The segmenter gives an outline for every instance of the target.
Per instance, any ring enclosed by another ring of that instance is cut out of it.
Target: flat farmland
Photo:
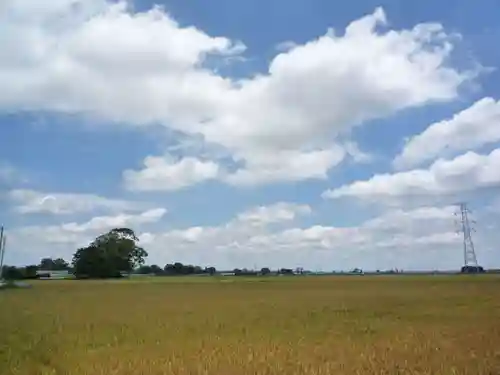
[[[0,374],[53,375],[205,374],[222,375],[257,374],[306,375],[340,374],[500,374],[500,277],[486,276],[372,276],[236,278],[161,278],[115,281],[35,281],[31,289],[5,290],[0,293]]]

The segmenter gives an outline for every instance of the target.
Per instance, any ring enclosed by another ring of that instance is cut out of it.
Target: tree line
[[[99,236],[87,246],[77,249],[70,264],[61,258],[54,259],[50,258],[43,258],[38,265],[31,265],[24,267],[4,266],[3,275],[4,279],[33,279],[38,277],[39,271],[67,271],[79,278],[113,278],[122,277],[126,274],[147,274],[159,276],[182,275],[214,275],[218,273],[215,267],[202,267],[194,265],[186,265],[179,262],[165,265],[163,268],[157,265],[145,265],[145,260],[149,254],[143,248],[138,245],[139,240],[133,230],[128,228],[116,228]],[[237,276],[254,275],[267,275],[272,273],[269,268],[265,267],[258,271],[252,271],[245,269],[234,269],[233,273]],[[283,274],[293,274],[294,270],[283,268],[277,272]]]
[[[144,265],[138,268],[134,273],[141,274],[147,274],[159,276],[178,275],[197,275],[208,274],[212,275],[217,272],[215,267],[205,267],[190,265],[185,265],[179,262],[174,263],[166,265],[162,268],[157,265]]]
[[[71,267],[64,259],[60,258],[55,259],[49,258],[42,258],[39,264],[20,267],[4,265],[2,275],[5,279],[9,280],[24,279],[33,279],[38,277],[37,272],[42,270],[45,271],[71,271]]]
[[[41,271],[66,271],[71,274],[75,273],[73,267],[62,259],[58,259],[44,258],[39,264],[20,267],[4,265],[2,274],[5,279],[10,280],[33,279],[38,278]],[[189,265],[185,265],[181,263],[177,262],[173,264],[166,264],[163,268],[157,265],[145,265],[141,266],[136,269],[131,271],[130,274],[134,274],[162,276],[197,275],[214,275],[218,272],[215,267],[205,267]],[[126,271],[121,271],[119,276],[114,271],[104,275],[100,270],[95,272],[91,272],[84,275],[79,274],[80,278],[88,278],[119,277],[126,273]],[[60,264],[64,261],[64,265]]]

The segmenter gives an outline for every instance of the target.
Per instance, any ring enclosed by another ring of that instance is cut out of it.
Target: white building
[[[37,274],[37,275],[39,279],[47,280],[56,279],[66,279],[71,277],[72,276],[67,270],[63,271],[40,270],[39,271],[38,269]]]

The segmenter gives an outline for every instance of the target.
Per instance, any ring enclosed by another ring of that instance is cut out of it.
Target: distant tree
[[[163,274],[163,269],[157,265],[151,265],[151,273],[156,274],[154,275],[159,275]]]
[[[58,258],[54,260],[53,265],[53,270],[60,271],[64,271],[69,269],[70,268],[68,263],[63,259],[62,258]]]
[[[281,268],[279,271],[280,274],[287,275],[293,275],[294,273],[292,269],[285,268]]]
[[[39,271],[39,266],[35,265],[29,265],[24,268],[24,278],[29,279],[33,279],[38,277],[37,274],[38,269]]]
[[[178,262],[175,262],[173,266],[174,274],[179,275],[185,274],[184,273],[184,265],[182,263]]]
[[[237,276],[256,276],[260,273],[258,272],[253,270],[249,270],[246,268],[242,268],[244,269],[236,269],[233,271],[236,277]]]
[[[34,279],[37,278],[37,271],[40,266],[34,265],[27,266],[25,267],[21,267],[9,266],[5,265],[3,268],[2,277],[8,280]]]
[[[169,275],[174,275],[175,273],[175,268],[173,264],[166,264],[164,268],[164,274]]]
[[[152,267],[147,265],[142,265],[144,266],[139,267],[136,272],[138,274],[143,274],[141,275],[150,274],[152,273]]]
[[[148,255],[146,251],[137,245],[138,239],[133,230],[126,228],[116,228],[98,237],[86,247],[78,249],[74,255],[72,263],[74,268],[74,272],[77,277],[101,278],[120,277],[122,272],[130,272],[137,267],[144,264],[144,260]]]
[[[199,266],[189,265],[185,265],[179,262],[172,264],[168,264],[164,266],[163,273],[165,275],[184,275],[203,274],[207,273],[212,274],[216,274],[216,269],[213,267],[209,267],[203,268]]]
[[[211,275],[214,275],[216,272],[216,268],[214,267],[206,267],[205,269],[205,273],[207,273]]]
[[[3,269],[2,276],[7,280],[16,280],[23,279],[24,277],[23,270],[22,268],[18,268],[14,266],[4,266]]]
[[[53,261],[52,258],[42,258],[40,264],[40,270],[52,270]]]
[[[269,268],[265,267],[261,269],[260,273],[263,275],[268,275],[272,272],[271,271]]]
[[[55,259],[55,260],[51,258],[43,258],[40,263],[39,269],[45,271],[60,271],[67,270],[69,269],[69,265],[64,259],[60,258]]]

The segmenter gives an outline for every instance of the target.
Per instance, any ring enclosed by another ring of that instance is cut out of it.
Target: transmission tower
[[[468,208],[466,203],[459,203],[460,211],[460,231],[463,235],[463,249],[464,265],[463,270],[479,270],[479,266],[477,261],[477,257],[475,251],[474,244],[472,239],[471,232],[475,230],[470,226],[469,214],[470,212]]]

